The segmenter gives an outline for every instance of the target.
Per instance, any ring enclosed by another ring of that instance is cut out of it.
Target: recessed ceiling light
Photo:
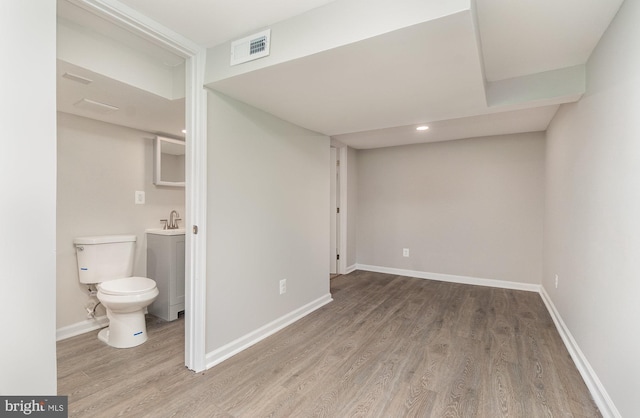
[[[418,131],[425,131],[429,129],[429,127],[425,125],[423,126],[419,126],[415,129]]]
[[[186,134],[187,130],[186,132],[186,129],[183,129],[181,132],[184,134]]]

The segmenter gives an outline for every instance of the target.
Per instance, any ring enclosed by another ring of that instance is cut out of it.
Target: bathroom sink
[[[180,228],[178,229],[147,229],[145,232],[149,234],[164,235],[183,235],[185,234],[185,230],[184,228]]]

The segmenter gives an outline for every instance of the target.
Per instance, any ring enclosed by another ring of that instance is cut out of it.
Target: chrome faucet
[[[169,223],[167,227],[167,229],[179,229],[177,221],[181,219],[179,214],[176,210],[172,210],[170,214]]]
[[[177,221],[182,220],[179,216],[180,216],[178,212],[176,210],[172,210],[170,214],[169,220],[165,219],[161,219],[160,221],[164,223],[163,226],[163,230],[166,230],[179,229],[179,227]]]

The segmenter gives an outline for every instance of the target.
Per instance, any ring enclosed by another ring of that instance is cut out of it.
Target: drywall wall
[[[533,284],[539,284],[542,266],[542,253],[544,178],[544,133],[528,133],[357,151],[358,196],[357,221],[357,264],[416,271]],[[409,257],[403,257],[403,248],[409,248]]]
[[[329,183],[330,177],[329,138],[288,123],[247,105],[210,91],[208,97],[208,123],[207,298],[206,349],[208,353],[215,351],[308,304],[329,295]],[[282,278],[287,280],[287,292],[279,295],[279,282]]]
[[[0,124],[3,130],[3,139],[0,143],[0,187],[2,194],[0,217],[3,221],[2,236],[0,243],[0,264],[2,271],[0,282],[0,314],[3,318],[0,325],[0,395],[56,395],[55,298],[55,232],[56,122],[55,118],[56,98],[55,70],[56,4],[50,1],[26,2],[22,0],[3,0],[0,4],[0,50],[6,61],[0,68],[3,83],[0,110]],[[9,61],[20,62],[13,66]]]
[[[640,187],[640,127],[637,122],[640,111],[640,27],[640,2],[626,0],[587,63],[587,92],[577,104],[563,105],[548,129],[545,226],[545,263],[543,285],[571,334],[622,416],[635,416],[640,410],[637,379],[640,371],[637,355],[640,350],[640,337],[636,329],[640,308],[637,298],[640,293]],[[560,280],[555,288],[555,274]]]
[[[146,276],[146,229],[163,227],[159,219],[167,219],[173,208],[183,215],[185,203],[185,189],[153,185],[153,134],[59,112],[58,117],[57,267],[57,329],[63,328],[87,320],[85,304],[88,300],[87,288],[78,281],[77,265],[73,238],[80,236],[124,234],[135,234],[137,238],[134,275]],[[135,204],[135,191],[145,191],[145,205]],[[104,309],[99,306],[98,315],[104,315]]]

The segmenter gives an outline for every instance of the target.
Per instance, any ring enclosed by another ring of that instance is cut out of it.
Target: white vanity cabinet
[[[184,311],[185,303],[185,237],[184,230],[147,230],[147,276],[155,281],[159,292],[157,299],[148,307],[149,313],[167,321],[178,319],[178,313]]]

